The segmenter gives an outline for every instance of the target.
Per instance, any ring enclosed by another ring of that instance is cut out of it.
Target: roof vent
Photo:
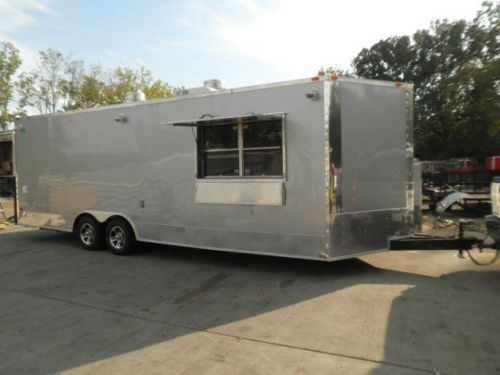
[[[126,95],[125,99],[125,103],[137,102],[144,101],[146,100],[145,93],[140,90],[138,90],[134,92],[128,92]]]
[[[182,90],[179,94],[182,95],[199,94],[203,94],[221,91],[224,91],[225,89],[222,81],[218,79],[211,79],[203,81],[203,86],[199,87],[195,87]]]
[[[211,90],[216,90],[216,91],[225,89],[224,88],[223,86],[223,82],[219,79],[208,79],[210,80],[206,80],[203,82],[203,86]]]

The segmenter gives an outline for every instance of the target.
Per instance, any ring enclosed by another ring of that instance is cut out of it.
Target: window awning
[[[207,126],[228,125],[233,124],[240,121],[244,124],[249,124],[277,120],[281,120],[286,113],[274,113],[272,114],[254,114],[237,116],[229,117],[209,117],[205,115],[201,118],[175,121],[169,122],[164,122],[161,124],[175,126],[192,127]]]

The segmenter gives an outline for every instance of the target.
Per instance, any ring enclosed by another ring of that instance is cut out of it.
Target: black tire
[[[83,216],[78,222],[76,228],[76,234],[78,238],[80,244],[84,249],[89,250],[98,250],[104,248],[104,232],[103,225],[91,216]]]
[[[135,236],[133,231],[131,227],[127,221],[123,219],[119,218],[114,218],[109,221],[106,227],[105,236],[105,240],[107,246],[111,252],[117,255],[126,255],[131,253],[134,247],[135,241]]]

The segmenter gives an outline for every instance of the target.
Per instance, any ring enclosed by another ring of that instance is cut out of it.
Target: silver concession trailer
[[[216,250],[322,260],[335,260],[387,249],[389,238],[414,232],[412,85],[401,83],[346,79],[334,75],[226,90],[216,81],[208,81],[205,86],[165,100],[132,102],[119,105],[22,119],[16,130],[16,159],[18,175],[20,224],[76,233],[84,248],[95,249],[105,244],[118,255],[128,252],[135,240]]]

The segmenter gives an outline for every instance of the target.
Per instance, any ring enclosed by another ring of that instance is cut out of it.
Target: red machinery
[[[490,156],[492,157],[487,157],[485,161],[485,169],[487,170],[491,170],[500,171],[500,156]]]

